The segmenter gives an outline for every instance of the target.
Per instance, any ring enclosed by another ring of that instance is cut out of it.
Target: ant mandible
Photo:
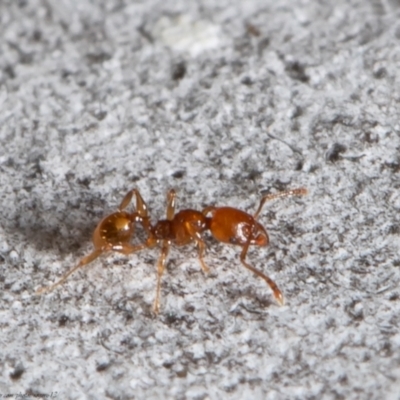
[[[160,243],[162,248],[157,267],[157,277],[156,296],[153,308],[155,313],[159,313],[160,301],[161,278],[165,268],[167,257],[171,243],[179,246],[195,242],[198,246],[200,264],[204,272],[208,274],[209,270],[203,259],[205,244],[201,236],[204,231],[209,230],[215,239],[221,242],[242,246],[240,258],[243,265],[265,281],[270,286],[275,298],[280,305],[284,304],[283,294],[273,280],[246,262],[245,259],[250,245],[265,246],[269,244],[269,238],[265,229],[257,220],[265,202],[275,199],[292,196],[299,196],[307,194],[307,190],[303,187],[274,194],[269,194],[262,197],[258,208],[253,216],[236,208],[211,206],[206,208],[201,212],[187,208],[175,214],[175,202],[176,194],[174,190],[170,190],[167,197],[167,206],[166,219],[160,220],[153,226],[149,224],[144,226],[150,236],[146,243],[147,247],[153,247]],[[211,213],[211,217],[206,216]]]
[[[35,294],[40,294],[51,291],[58,286],[64,283],[68,277],[78,269],[90,263],[106,252],[111,251],[115,251],[127,255],[147,247],[146,243],[134,246],[130,243],[135,230],[135,222],[140,222],[145,228],[148,224],[149,219],[146,205],[138,191],[134,189],[126,194],[117,211],[103,218],[98,224],[93,234],[92,238],[94,249],[91,253],[80,260],[80,262],[69,271],[58,281],[52,285],[47,287],[43,287],[37,290]],[[130,203],[134,194],[136,198],[136,212],[131,213],[124,211]]]

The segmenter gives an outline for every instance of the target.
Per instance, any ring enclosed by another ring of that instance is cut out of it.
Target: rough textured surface
[[[400,399],[399,266],[400,87],[397,78],[400,56],[399,1],[309,1],[305,0],[196,2],[178,1],[1,0],[0,5],[0,154],[1,204],[0,221],[1,299],[0,394],[56,394],[59,399],[209,399]],[[303,186],[310,189],[308,198],[280,200],[267,205],[260,219],[271,235],[270,247],[250,251],[248,260],[276,280],[286,296],[287,306],[279,307],[273,300],[269,288],[240,265],[237,248],[219,244],[208,237],[206,260],[213,273],[204,278],[193,245],[172,250],[162,288],[162,311],[156,319],[150,312],[155,290],[156,248],[127,257],[112,254],[73,275],[63,287],[39,298],[34,290],[55,281],[90,250],[91,233],[101,217],[114,210],[128,190],[137,186],[148,203],[154,220],[164,216],[167,189],[177,188],[180,208],[219,204],[254,210],[263,191],[276,191]]]

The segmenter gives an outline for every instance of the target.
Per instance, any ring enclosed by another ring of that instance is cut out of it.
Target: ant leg
[[[95,249],[93,252],[81,259],[79,263],[63,276],[59,281],[52,285],[47,287],[43,287],[37,290],[35,294],[39,295],[44,293],[47,292],[51,291],[58,286],[64,283],[68,277],[78,269],[90,263],[100,256],[104,251],[103,249]]]
[[[142,244],[135,246],[129,244],[123,243],[123,244],[111,246],[111,250],[121,253],[125,255],[129,255],[130,254],[141,250],[148,247],[148,245],[146,244]]]
[[[160,307],[160,300],[161,282],[161,278],[163,274],[165,268],[166,260],[169,250],[169,245],[168,241],[164,240],[163,242],[161,255],[158,261],[157,270],[157,277],[156,296],[153,307],[154,314],[158,314]]]
[[[208,213],[213,211],[218,208],[214,206],[209,206],[207,207],[202,211],[203,215],[207,216]]]
[[[174,189],[172,189],[168,192],[167,199],[168,200],[167,207],[166,216],[169,221],[173,220],[175,212],[175,203],[176,193]]]
[[[121,211],[125,209],[130,203],[132,199],[134,190],[130,190],[125,196],[121,202],[118,208],[118,211]]]
[[[201,264],[202,269],[205,274],[208,274],[210,271],[209,267],[206,265],[203,259],[204,252],[205,248],[205,244],[203,240],[199,238],[196,241],[198,246],[198,250],[199,260]]]
[[[284,305],[284,299],[282,294],[280,290],[277,285],[272,279],[265,275],[260,271],[248,264],[245,260],[250,243],[251,237],[251,235],[248,240],[244,246],[240,256],[240,259],[243,265],[265,281],[270,287],[277,302],[282,306]]]
[[[127,255],[137,251],[139,251],[149,246],[145,245],[147,244],[143,244],[135,246],[128,244],[123,244],[121,245],[116,245],[114,246],[95,250],[87,256],[81,259],[81,261],[61,278],[61,279],[54,284],[50,286],[41,288],[36,291],[36,294],[42,294],[51,291],[58,286],[64,283],[68,277],[72,274],[78,269],[92,262],[103,253],[110,250],[118,252]]]
[[[136,199],[136,207],[138,215],[142,218],[148,218],[148,215],[147,206],[145,202],[137,189],[133,189],[127,193],[123,199],[117,211],[121,211],[125,209],[130,203],[132,199],[133,195],[135,195]]]
[[[205,263],[203,257],[205,248],[205,244],[199,232],[196,231],[193,225],[188,222],[185,224],[186,228],[190,235],[196,243],[198,247],[198,251],[199,259],[202,269],[204,273],[208,274],[210,270],[208,266]]]
[[[132,214],[136,216],[136,221],[140,222],[143,227],[147,233],[150,233],[150,222],[148,212],[147,205],[141,196],[137,189],[132,189],[134,190],[129,191],[124,198],[119,206],[118,211],[124,210],[130,203],[134,194],[136,198],[136,213]]]
[[[136,207],[138,215],[142,218],[149,218],[147,205],[146,203],[141,196],[138,190],[136,189],[134,189],[134,191],[136,199]]]
[[[308,192],[306,188],[296,188],[298,189],[294,189],[277,193],[275,194],[270,194],[263,196],[261,200],[258,208],[254,215],[254,219],[257,219],[258,216],[261,211],[263,206],[264,206],[265,202],[279,198],[281,198],[293,196],[299,196],[306,195]]]

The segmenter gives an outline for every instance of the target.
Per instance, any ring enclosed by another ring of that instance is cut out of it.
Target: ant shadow
[[[80,187],[71,187],[67,190],[64,188],[57,192],[46,191],[44,201],[41,193],[33,190],[26,196],[18,201],[12,214],[0,214],[0,223],[7,236],[10,246],[21,244],[25,247],[32,246],[39,251],[51,250],[61,256],[67,255],[77,251],[90,243],[93,232],[99,220],[105,215],[111,212],[111,207],[102,199],[87,190]]]

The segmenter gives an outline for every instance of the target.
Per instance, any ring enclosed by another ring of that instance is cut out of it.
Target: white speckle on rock
[[[181,15],[174,18],[162,17],[156,24],[154,28],[154,35],[163,43],[175,51],[180,52],[186,52],[195,57],[205,51],[216,49],[222,45],[222,33],[220,27],[208,21],[202,20],[194,21],[187,15]]]

